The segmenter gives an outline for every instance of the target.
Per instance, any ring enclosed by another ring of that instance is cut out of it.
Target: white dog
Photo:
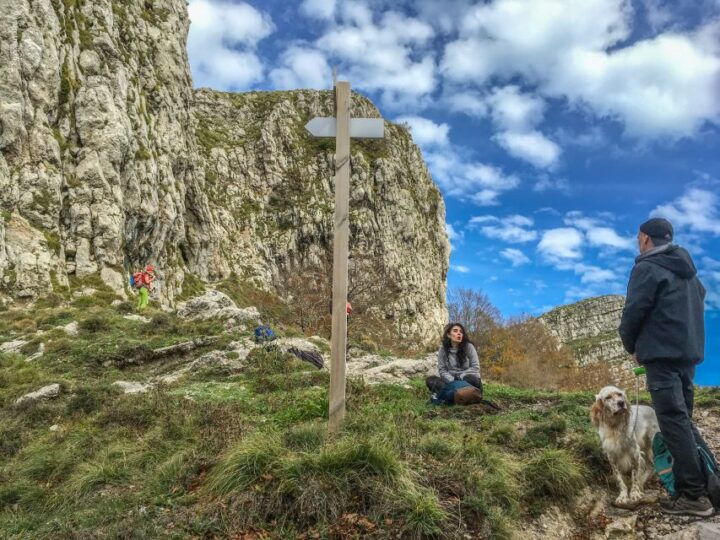
[[[653,409],[647,406],[631,406],[623,390],[613,386],[607,386],[600,390],[591,409],[591,421],[598,429],[602,447],[610,463],[618,484],[620,492],[615,502],[617,506],[634,506],[642,502],[645,483],[654,471],[652,444],[654,435],[659,431],[657,418]],[[630,481],[630,487],[626,482],[626,476]]]

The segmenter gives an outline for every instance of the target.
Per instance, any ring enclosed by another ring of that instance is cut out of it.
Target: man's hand
[[[634,362],[638,365],[642,365],[638,358],[637,354],[633,354],[633,358]]]

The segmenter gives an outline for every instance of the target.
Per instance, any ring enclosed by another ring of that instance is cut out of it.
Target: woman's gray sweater
[[[450,348],[446,355],[445,348],[441,346],[438,352],[438,367],[439,375],[444,381],[449,382],[462,378],[462,376],[469,374],[480,377],[480,367],[477,353],[473,345],[469,343],[466,346],[465,366],[459,366],[457,355],[458,348]]]

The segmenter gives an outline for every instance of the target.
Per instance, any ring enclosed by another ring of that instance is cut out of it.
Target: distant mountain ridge
[[[618,382],[630,380],[633,376],[631,371],[634,366],[632,356],[626,353],[618,334],[618,329],[626,297],[619,295],[607,295],[587,299],[571,304],[557,307],[539,317],[540,322],[544,323],[560,343],[569,347],[572,351],[578,365],[582,367],[602,362],[606,362]]]

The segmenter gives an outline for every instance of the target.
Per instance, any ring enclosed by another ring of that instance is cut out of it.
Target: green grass
[[[339,434],[326,433],[329,375],[268,345],[249,354],[240,373],[211,369],[186,375],[172,385],[160,386],[146,394],[125,395],[111,384],[117,380],[145,380],[183,366],[207,350],[144,364],[105,363],[145,347],[154,348],[200,336],[220,334],[223,326],[212,322],[187,323],[170,314],[148,308],[149,325],[122,318],[127,309],[95,300],[83,308],[54,300],[37,304],[32,309],[0,311],[0,332],[6,341],[26,334],[29,352],[43,342],[46,355],[28,364],[22,354],[0,354],[0,538],[113,537],[233,537],[251,530],[269,531],[276,537],[314,536],[327,537],[365,534],[361,528],[339,531],[349,516],[360,516],[386,537],[475,537],[512,538],[522,535],[523,523],[553,505],[568,506],[584,486],[607,483],[609,470],[588,416],[592,393],[532,392],[488,383],[486,396],[504,407],[500,414],[481,414],[476,407],[432,407],[422,380],[411,381],[409,388],[391,385],[370,386],[357,379],[348,379],[346,420]],[[21,395],[55,381],[62,385],[61,396],[21,411],[9,405]],[[717,407],[718,393],[713,390],[698,390],[697,406]],[[80,333],[74,338],[54,327],[78,320]],[[41,336],[32,333],[33,327],[45,330]]]

